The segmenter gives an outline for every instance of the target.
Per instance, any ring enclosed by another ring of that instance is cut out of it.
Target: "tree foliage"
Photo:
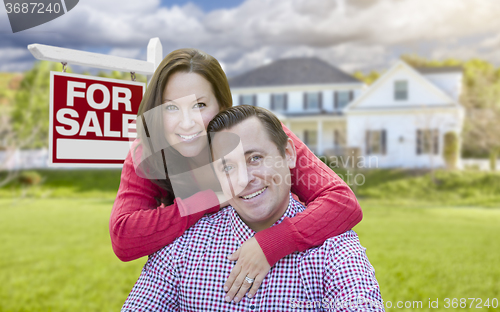
[[[34,67],[30,70],[26,72],[21,82],[14,99],[14,106],[12,110],[11,117],[12,128],[16,134],[17,139],[21,144],[16,148],[39,148],[48,146],[49,116],[50,78],[50,71],[62,71],[62,65],[58,63],[43,61],[35,63]],[[70,68],[66,70],[70,73]]]
[[[448,169],[456,169],[457,161],[457,160],[459,156],[459,142],[458,135],[454,132],[447,132],[444,136],[444,143],[443,156],[447,165]]]
[[[353,73],[353,76],[359,80],[367,84],[367,85],[371,85],[374,81],[376,81],[381,75],[382,74],[376,71],[372,71],[367,74],[364,74],[364,73],[360,71],[357,71]]]

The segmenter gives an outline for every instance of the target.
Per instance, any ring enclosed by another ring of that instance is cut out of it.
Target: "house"
[[[350,102],[361,94],[365,85],[364,83],[321,60],[317,58],[290,58],[278,60],[272,63],[235,77],[229,80],[234,105],[248,104],[263,107],[274,112],[287,127],[291,130],[318,155],[323,155],[326,151],[330,151],[346,146],[346,118],[342,111]]]
[[[355,78],[333,66],[317,58],[292,58],[278,60],[272,63],[252,70],[229,80],[234,105],[248,104],[266,108],[274,112],[287,127],[291,130],[318,155],[335,156],[351,156],[359,159],[368,157],[371,161],[364,161],[362,166],[377,167],[405,167],[409,168],[446,166],[443,156],[444,135],[449,132],[461,133],[464,115],[464,111],[458,101],[460,95],[462,74],[461,69],[457,67],[437,68],[413,68],[402,61],[397,61],[388,71],[369,87]]]
[[[346,106],[344,111],[347,127],[347,145],[359,147],[362,157],[376,156],[378,162],[376,167],[394,167],[419,168],[442,167],[446,166],[443,153],[445,143],[444,138],[447,133],[454,132],[459,139],[464,117],[464,110],[458,101],[460,95],[462,76],[461,67],[428,68],[413,68],[402,61],[398,61],[383,75],[359,97]],[[460,168],[459,151],[455,160]]]

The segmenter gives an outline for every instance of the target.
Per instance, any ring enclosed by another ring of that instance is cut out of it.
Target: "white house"
[[[291,130],[318,155],[322,155],[327,151],[330,155],[333,150],[346,146],[346,119],[342,111],[351,101],[359,96],[365,87],[364,83],[321,60],[316,58],[291,58],[278,60],[272,63],[235,77],[229,80],[234,105],[246,104],[255,105],[266,108],[274,112],[287,127]]]
[[[359,147],[361,156],[376,155],[378,162],[377,167],[407,167],[411,168],[434,167],[442,167],[446,165],[443,157],[444,135],[448,132],[455,132],[459,138],[462,130],[464,111],[458,100],[461,88],[462,74],[461,68],[456,67],[416,69],[399,60],[367,90],[344,109],[347,126],[347,145]]]
[[[293,58],[279,60],[233,78],[229,80],[235,105],[246,104],[255,105],[269,109],[278,115],[281,121],[289,128],[318,155],[327,155],[369,157],[371,162],[366,161],[363,165],[374,167],[440,167],[445,165],[442,153],[445,133],[452,131],[461,134],[464,112],[457,100],[460,94],[462,74],[460,68],[429,68],[415,69],[400,60],[372,85],[368,88],[360,81],[329,64],[316,58]]]

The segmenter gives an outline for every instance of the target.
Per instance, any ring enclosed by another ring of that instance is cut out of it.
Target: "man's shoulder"
[[[354,230],[349,230],[341,234],[330,238],[325,241],[326,247],[340,249],[346,249],[350,251],[363,251],[366,249],[361,246],[358,235]]]
[[[352,230],[349,230],[339,235],[329,238],[320,246],[309,249],[304,252],[304,257],[311,256],[317,253],[322,255],[327,258],[331,258],[334,260],[339,261],[348,257],[353,254],[364,253],[366,249],[360,243],[357,233]]]

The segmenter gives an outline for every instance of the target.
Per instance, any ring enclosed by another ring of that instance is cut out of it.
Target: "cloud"
[[[500,7],[497,0],[337,0],[247,0],[237,7],[229,9],[221,9],[206,13],[194,4],[180,6],[162,7],[159,0],[124,1],[120,0],[89,0],[79,3],[78,7],[62,17],[34,29],[15,34],[0,33],[0,69],[13,68],[3,56],[13,52],[7,49],[15,48],[29,62],[25,54],[19,50],[34,42],[85,50],[105,49],[116,55],[145,58],[145,50],[150,37],[160,37],[165,53],[181,47],[199,47],[222,61],[229,77],[281,57],[302,56],[317,56],[346,70],[377,68],[385,66],[400,53],[416,53],[443,58],[456,55],[463,57],[487,57],[500,62],[493,52],[500,47],[500,40],[496,31],[500,28]],[[5,24],[5,18],[0,16],[0,25]]]
[[[0,71],[17,72],[27,70],[31,67],[31,64],[26,61],[31,55],[26,48],[7,47],[0,49],[0,60],[1,58],[0,67]]]

